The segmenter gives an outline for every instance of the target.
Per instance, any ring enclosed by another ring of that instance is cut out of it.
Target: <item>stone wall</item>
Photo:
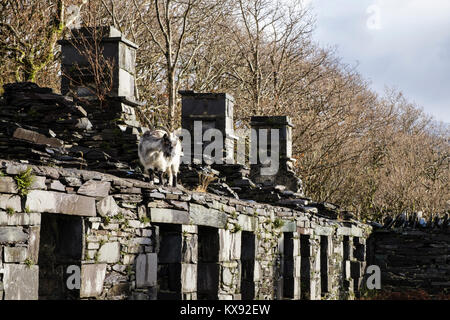
[[[450,288],[450,233],[448,229],[440,229],[436,228],[424,229],[402,229],[380,230],[376,230],[369,239],[369,263],[380,266],[382,274],[381,284],[383,289],[396,291],[420,289],[427,291],[431,294],[448,293]]]
[[[353,254],[360,249],[365,250],[364,243],[371,231],[369,226],[353,221],[337,221],[287,207],[275,206],[179,189],[157,187],[139,180],[122,178],[93,171],[30,165],[0,159],[0,298],[5,299],[240,299],[339,299],[350,298],[357,289],[364,266],[364,256]],[[80,266],[81,270],[81,290],[67,290],[68,265]],[[19,187],[17,177],[28,169],[34,178],[32,184],[25,189]]]

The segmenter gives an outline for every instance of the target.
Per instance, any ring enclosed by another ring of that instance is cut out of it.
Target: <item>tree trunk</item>
[[[174,75],[174,71],[171,67],[168,71],[168,101],[169,117],[168,121],[169,126],[169,130],[173,131],[174,129],[175,123],[175,119],[176,97],[175,82]]]

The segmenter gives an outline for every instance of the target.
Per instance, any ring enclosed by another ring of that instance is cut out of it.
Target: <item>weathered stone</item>
[[[363,231],[362,229],[355,226],[352,226],[351,229],[351,235],[355,237],[363,237]]]
[[[65,192],[65,187],[59,180],[55,180],[50,183],[49,188],[51,190],[53,190]]]
[[[138,207],[138,217],[139,219],[146,218],[147,216],[147,211],[146,206],[142,205]]]
[[[7,166],[6,173],[12,175],[16,175],[21,173],[27,170],[29,166],[28,165],[20,164],[10,164]]]
[[[24,129],[22,128],[18,128],[14,131],[13,136],[13,138],[24,140],[37,144],[46,145],[56,148],[58,148],[63,147],[64,143],[60,140],[55,138],[49,138],[43,135],[33,131]]]
[[[77,193],[80,194],[95,197],[108,197],[111,186],[111,183],[106,181],[100,181],[90,180],[86,182],[78,189]]]
[[[100,244],[97,242],[89,242],[87,245],[87,249],[90,250],[96,250],[100,248]]]
[[[33,171],[38,175],[47,177],[53,179],[59,179],[60,175],[60,173],[58,170],[58,168],[50,167],[45,167],[41,166],[39,167],[33,167]]]
[[[64,182],[69,186],[74,187],[78,187],[82,185],[82,180],[76,177],[67,176],[65,177],[64,178]]]
[[[142,236],[145,237],[151,237],[153,233],[151,229],[143,229],[142,232]]]
[[[143,224],[138,220],[128,220],[128,226],[131,228],[137,229],[141,228]]]
[[[351,277],[351,262],[350,260],[346,260],[344,266],[344,276],[346,280],[349,280]]]
[[[296,232],[297,228],[297,224],[296,221],[289,221],[285,222],[281,229],[282,232]]]
[[[161,193],[157,192],[152,192],[154,193],[150,193],[149,196],[153,198],[160,199],[165,199],[165,195]]]
[[[329,227],[317,226],[316,227],[314,230],[314,234],[324,236],[331,236],[333,233],[333,228]]]
[[[104,217],[109,216],[109,217],[117,215],[120,211],[121,210],[112,196],[108,196],[103,199],[97,203],[97,210],[99,214],[99,215]]]
[[[106,270],[107,264],[83,264],[81,267],[81,283],[80,296],[81,298],[94,297],[99,296],[103,290],[103,286],[106,274]]]
[[[186,263],[197,263],[198,261],[198,239],[197,235],[194,234],[183,237],[182,252],[182,261]]]
[[[46,177],[42,176],[34,176],[33,179],[33,181],[30,187],[30,189],[37,189],[41,190],[46,189],[46,183],[45,185],[46,179]]]
[[[351,234],[351,228],[345,227],[339,227],[336,232],[337,237],[338,236],[342,235],[346,236],[350,236]]]
[[[146,254],[142,254],[137,257],[136,262],[136,288],[143,288],[155,286],[157,282],[157,271],[158,267],[157,262],[157,253],[148,253]]]
[[[95,203],[95,199],[89,197],[71,194],[67,194],[50,191],[44,191],[32,190],[27,196],[26,205],[31,211],[36,212],[58,213],[71,215],[88,216],[96,216]]]
[[[77,123],[75,125],[76,128],[84,130],[91,130],[93,128],[92,124],[89,120],[89,119],[85,117],[83,118],[77,119]]]
[[[99,254],[99,262],[113,263],[117,263],[120,259],[120,243],[118,242],[109,242],[102,245],[98,252]]]
[[[23,242],[27,241],[29,235],[25,233],[21,227],[0,227],[0,243],[16,243]]]
[[[108,293],[107,293],[109,297],[114,296],[119,296],[123,295],[127,296],[129,293],[129,289],[130,285],[127,283],[120,283],[113,285],[108,291]]]
[[[247,231],[251,232],[255,231],[256,221],[257,220],[253,217],[248,216],[243,214],[240,214],[238,217],[238,223],[241,227],[243,231]]]
[[[5,296],[5,300],[38,300],[39,267],[34,265],[33,266],[29,266],[22,264],[4,264],[4,273],[3,280]]]
[[[0,177],[0,193],[16,193],[18,192],[17,185],[15,181],[12,177]]]
[[[127,267],[126,265],[116,264],[114,265],[113,265],[112,269],[115,271],[122,273],[124,273],[126,271]]]
[[[189,209],[188,203],[183,201],[181,201],[171,200],[170,203],[176,207],[178,209],[185,210],[183,211],[188,211]]]
[[[41,219],[41,214],[39,213],[15,213],[11,215],[6,213],[7,212],[0,212],[0,226],[21,226],[36,225],[40,225]]]
[[[214,209],[210,209],[200,205],[194,204],[190,204],[190,218],[192,223],[194,224],[219,228],[224,228],[226,224],[227,220],[227,215],[224,213]]]
[[[232,274],[230,269],[228,268],[223,268],[222,275],[222,281],[224,285],[230,286],[232,284],[233,280],[233,274]]]
[[[122,282],[122,283],[127,281],[128,279],[127,275],[124,275],[120,273],[116,272],[112,271],[114,272],[108,272],[105,278],[104,285],[111,285],[116,284]]]
[[[150,245],[152,242],[150,238],[141,237],[138,237],[130,239],[130,245]]]
[[[27,258],[28,256],[26,247],[5,247],[4,250],[4,262],[7,263],[19,263],[24,262]]]
[[[219,261],[224,261],[239,260],[241,255],[241,232],[231,233],[229,230],[219,229],[219,245],[220,243],[219,252]]]
[[[152,208],[150,210],[150,218],[152,222],[166,223],[183,224],[188,224],[189,222],[189,216],[188,212],[184,211],[170,209]]]
[[[183,263],[181,267],[182,267],[181,272],[181,276],[182,292],[186,293],[187,292],[196,292],[197,288],[197,265],[195,264],[187,264]]]
[[[182,230],[183,234],[184,232],[188,233],[197,234],[198,232],[198,227],[195,225],[182,225]]]
[[[29,229],[28,251],[27,254],[28,258],[35,264],[38,264],[39,251],[40,241],[40,226],[31,226]]]
[[[20,212],[22,211],[21,202],[20,196],[16,195],[0,194],[0,209],[4,209],[5,210],[9,208],[13,209],[15,213],[16,212]]]
[[[135,255],[128,254],[123,256],[123,261],[124,265],[126,265],[133,264],[135,260]]]

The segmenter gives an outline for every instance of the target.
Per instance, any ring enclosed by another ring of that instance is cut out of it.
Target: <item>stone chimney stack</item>
[[[257,162],[250,165],[250,178],[256,183],[263,184],[269,186],[283,185],[295,192],[301,192],[302,187],[300,178],[296,177],[292,169],[293,162],[296,160],[292,158],[292,130],[293,126],[288,116],[253,116],[251,119],[251,126],[253,134],[251,141],[251,149],[257,151]],[[261,163],[260,151],[266,152],[270,155],[272,148],[277,146],[271,144],[271,136],[270,129],[278,129],[279,138],[276,142],[279,149],[278,160],[279,165],[276,173],[268,175],[262,173],[262,169],[268,166]],[[264,132],[268,132],[267,141],[267,146],[261,138]]]
[[[81,76],[78,68],[89,67],[85,54],[80,53],[78,44],[86,43],[90,43],[89,47],[95,43],[94,34],[102,38],[97,40],[104,57],[113,63],[113,85],[109,95],[115,97],[119,97],[130,102],[134,102],[138,100],[137,91],[135,87],[135,76],[136,72],[135,67],[137,45],[126,39],[120,31],[111,26],[109,27],[100,27],[94,30],[92,27],[84,27],[73,31],[73,38],[68,40],[61,40],[58,42],[61,46],[62,56],[61,69],[62,73],[61,92],[64,95],[71,91],[75,93],[80,97],[87,97],[91,95],[89,91],[78,82],[92,82],[92,76],[88,74]],[[70,78],[77,80],[72,82]]]
[[[192,91],[179,91],[182,97],[182,128],[188,131],[191,137],[191,142],[183,140],[183,149],[186,157],[192,162],[197,163],[204,162],[205,158],[203,157],[205,148],[211,143],[207,141],[203,142],[203,134],[209,129],[218,129],[222,134],[223,149],[220,155],[216,155],[215,158],[222,158],[224,163],[233,163],[234,159],[235,142],[237,138],[234,134],[233,112],[234,104],[234,98],[230,95],[226,93],[196,93]]]

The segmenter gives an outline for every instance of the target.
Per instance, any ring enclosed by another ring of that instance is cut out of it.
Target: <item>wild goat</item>
[[[158,173],[160,184],[164,185],[164,173],[167,173],[169,177],[169,185],[176,187],[177,185],[177,178],[182,152],[181,143],[178,137],[175,133],[170,133],[167,129],[163,128],[163,130],[159,129],[151,130],[144,133],[140,140],[139,145],[138,152],[140,160],[146,171],[148,171],[151,182],[154,178],[154,172]]]

